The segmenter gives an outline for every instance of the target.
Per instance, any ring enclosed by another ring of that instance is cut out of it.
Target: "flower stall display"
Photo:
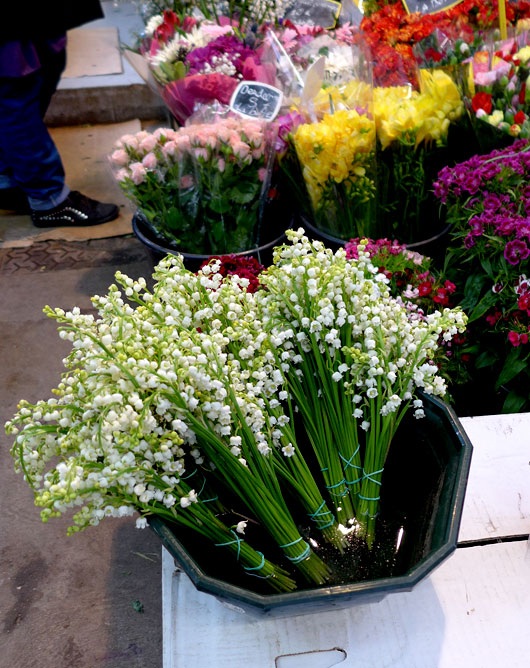
[[[452,240],[446,260],[447,275],[458,288],[454,298],[469,315],[469,330],[466,344],[462,348],[467,379],[483,405],[477,408],[483,412],[515,412],[530,409],[529,343],[530,331],[529,287],[530,227],[529,223],[530,205],[528,179],[530,171],[530,156],[528,140],[518,140],[511,146],[482,156],[478,155],[465,162],[441,171],[435,187],[437,196],[447,209],[447,217],[452,226]]]
[[[371,264],[365,241],[358,244],[356,258],[349,261],[343,248],[334,254],[319,242],[311,243],[301,230],[289,233],[291,244],[277,248],[274,266],[261,276],[262,287],[251,293],[248,279],[221,273],[218,259],[193,274],[185,269],[180,258],[169,256],[156,267],[154,288],[119,273],[106,296],[93,296],[96,316],[46,307],[45,312],[59,323],[60,336],[73,344],[62,379],[52,398],[32,404],[23,400],[5,429],[16,438],[12,450],[17,468],[33,488],[44,521],[74,510],[71,534],[99,523],[103,518],[136,514],[141,528],[151,514],[165,520],[177,535],[194,532],[209,542],[207,550],[230,555],[229,566],[262,591],[284,591],[326,583],[331,577],[330,565],[319,547],[323,542],[338,557],[352,540],[375,544],[383,468],[394,435],[407,410],[419,419],[425,414],[418,390],[441,397],[446,385],[432,360],[441,331],[446,341],[463,329],[466,320],[461,311],[445,309],[421,319],[411,318],[409,311],[389,294],[386,277]]]
[[[464,0],[449,9],[432,14],[408,13],[401,1],[389,3],[384,0],[376,0],[364,4],[365,17],[361,24],[361,28],[371,48],[374,61],[374,84],[380,86],[390,86],[403,85],[409,82],[415,82],[416,60],[413,47],[430,36],[437,30],[454,40],[460,40],[470,46],[481,32],[497,28],[499,24],[498,6],[496,0]],[[506,2],[506,15],[510,26],[530,16],[530,3],[524,0],[513,2]],[[433,49],[433,55],[437,60],[439,52]]]
[[[208,255],[245,251],[254,247],[261,231],[261,218],[268,172],[271,167],[267,148],[273,139],[269,134],[268,125],[261,121],[221,115],[214,122],[194,123],[176,130],[160,128],[153,133],[142,131],[134,135],[126,135],[118,141],[110,159],[116,170],[115,175],[124,192],[135,202],[153,230],[176,249],[189,253]]]

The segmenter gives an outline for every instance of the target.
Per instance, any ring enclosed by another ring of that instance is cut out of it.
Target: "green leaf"
[[[491,260],[488,258],[482,258],[481,260],[481,264],[484,271],[492,281],[494,281],[494,277]]]
[[[486,367],[491,366],[497,361],[498,357],[489,351],[485,351],[479,355],[475,363],[475,367],[478,369]]]
[[[460,304],[463,309],[467,311],[475,307],[480,298],[480,295],[485,282],[485,276],[478,274],[471,274],[467,280],[464,289],[464,298]]]
[[[502,413],[516,413],[520,412],[527,400],[529,398],[518,395],[514,392],[510,392],[507,397],[503,405],[502,409]]]
[[[468,322],[470,323],[476,320],[486,313],[486,312],[496,304],[498,298],[496,294],[490,291],[484,296],[471,312],[468,318]]]
[[[231,210],[231,205],[229,199],[220,197],[213,197],[208,203],[210,209],[214,212],[219,214],[223,214]]]
[[[508,382],[514,378],[527,367],[527,362],[526,357],[521,358],[519,348],[513,348],[507,355],[504,366],[496,382],[495,389],[497,389],[502,385]]]
[[[250,202],[258,195],[261,184],[249,182],[241,182],[230,191],[229,198],[234,202],[240,204],[246,204]]]

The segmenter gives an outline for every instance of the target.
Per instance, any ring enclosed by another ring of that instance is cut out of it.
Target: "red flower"
[[[520,335],[516,332],[511,330],[508,334],[508,338],[513,347],[518,347],[520,344]]]
[[[432,289],[432,283],[428,281],[419,284],[418,288],[419,294],[422,297],[427,296],[431,293]]]
[[[475,113],[480,109],[484,110],[488,114],[490,114],[492,109],[492,95],[488,93],[484,92],[476,93],[472,99],[472,107]]]
[[[526,116],[524,112],[523,111],[519,111],[515,114],[514,118],[514,122],[520,125],[521,124],[526,120]]]

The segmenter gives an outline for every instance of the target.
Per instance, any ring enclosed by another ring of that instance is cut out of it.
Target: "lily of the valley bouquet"
[[[414,90],[410,85],[374,88],[374,105],[379,149],[378,158],[379,179],[378,202],[383,236],[395,237],[405,244],[430,238],[441,230],[437,220],[437,211],[432,194],[433,183],[439,170],[447,164],[447,153],[443,150],[447,143],[450,126],[462,117],[464,108],[459,90],[453,79],[442,70],[419,70],[420,90]]]
[[[277,248],[274,265],[262,277],[263,287],[251,293],[244,278],[220,275],[218,260],[193,274],[185,270],[180,257],[169,256],[156,267],[154,289],[119,272],[107,295],[93,297],[96,316],[46,307],[47,314],[58,322],[61,336],[73,343],[62,380],[51,399],[31,404],[23,400],[6,430],[16,437],[12,452],[17,466],[33,489],[44,521],[74,509],[72,533],[99,523],[103,518],[137,514],[139,527],[153,514],[163,518],[178,536],[192,530],[211,542],[209,551],[227,554],[246,581],[288,592],[297,582],[312,586],[331,580],[330,565],[320,556],[319,545],[328,544],[339,556],[351,539],[373,545],[385,460],[395,431],[408,409],[419,419],[424,413],[417,391],[443,396],[445,385],[432,361],[441,334],[447,341],[465,325],[462,312],[446,310],[413,320],[405,307],[389,295],[385,276],[377,272],[361,242],[356,260],[348,260],[343,249],[334,254],[318,242],[311,244],[301,230],[288,233],[292,244]]]
[[[134,135],[125,135],[118,141],[110,158],[117,180],[126,194],[138,207],[154,232],[175,248],[187,253],[207,255],[240,252],[255,247],[260,235],[260,224],[270,161],[268,147],[273,139],[267,123],[225,114],[215,118],[212,122],[197,122],[178,129],[159,129],[152,133],[142,131]]]

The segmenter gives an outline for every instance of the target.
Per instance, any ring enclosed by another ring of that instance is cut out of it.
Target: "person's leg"
[[[97,202],[76,191],[72,192],[65,183],[62,162],[56,147],[44,123],[43,118],[64,66],[65,59],[64,51],[40,57],[43,67],[32,74],[18,78],[0,78],[0,176],[0,190],[0,205],[2,205],[1,193],[15,195],[23,191],[31,208],[32,221],[36,227],[94,225],[115,219],[120,212],[116,205]]]
[[[27,196],[33,210],[44,210],[54,208],[68,196],[69,190],[64,181],[64,171],[61,159],[41,116],[41,92],[44,82],[40,70],[23,77],[0,77],[0,162],[12,185],[19,187]]]

